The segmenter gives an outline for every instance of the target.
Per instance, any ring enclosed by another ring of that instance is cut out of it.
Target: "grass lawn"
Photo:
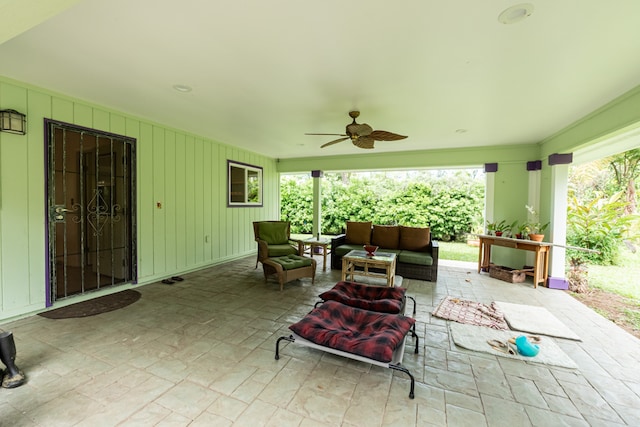
[[[438,241],[439,247],[439,258],[441,259],[461,261],[478,262],[478,256],[479,250],[477,246],[472,246],[465,243]]]
[[[640,304],[640,252],[633,253],[624,246],[620,250],[619,265],[611,266],[588,265],[588,277],[590,286],[607,291],[616,293],[625,297],[637,300]]]

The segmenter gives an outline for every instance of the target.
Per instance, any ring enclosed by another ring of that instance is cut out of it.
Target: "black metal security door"
[[[135,187],[135,140],[125,137],[54,121],[47,120],[48,210],[49,289],[47,301],[48,307],[55,301],[66,297],[121,284],[135,282],[136,278]]]

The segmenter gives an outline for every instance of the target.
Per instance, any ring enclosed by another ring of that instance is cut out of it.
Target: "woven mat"
[[[448,296],[442,300],[438,306],[432,313],[433,315],[444,319],[451,320],[461,323],[487,327],[502,330],[508,330],[509,326],[505,320],[504,316],[494,302],[489,305],[481,303]]]
[[[127,306],[137,301],[141,296],[140,292],[133,290],[127,290],[69,305],[61,308],[39,313],[40,316],[52,319],[56,319],[75,318],[92,316],[103,313],[119,309]]]

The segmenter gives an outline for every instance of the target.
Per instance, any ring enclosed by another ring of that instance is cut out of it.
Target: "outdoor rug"
[[[534,306],[517,304],[502,302],[495,302],[496,305],[504,315],[506,321],[511,329],[538,335],[543,335],[574,340],[581,341],[581,338],[571,330],[556,317],[545,308],[540,306]]]
[[[495,329],[504,330],[510,329],[504,318],[503,314],[494,302],[489,305],[468,300],[446,296],[432,313],[433,315],[447,320],[451,320],[462,323],[480,326],[484,326]]]
[[[103,313],[119,309],[129,305],[140,299],[141,295],[138,291],[132,290],[127,290],[69,305],[61,308],[39,313],[40,316],[52,319],[56,319],[75,318],[92,316]]]
[[[455,344],[460,347],[470,350],[530,362],[573,369],[577,369],[575,362],[554,343],[552,338],[545,337],[541,337],[540,350],[536,356],[532,357],[528,357],[517,354],[513,355],[496,350],[489,345],[486,341],[493,340],[497,340],[501,342],[505,342],[510,338],[520,335],[518,331],[511,331],[497,330],[491,328],[451,322],[449,326],[452,338]]]

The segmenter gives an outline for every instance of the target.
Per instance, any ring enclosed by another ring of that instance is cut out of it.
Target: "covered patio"
[[[415,400],[407,398],[407,375],[289,344],[282,348],[280,361],[274,360],[275,339],[288,333],[288,326],[311,310],[319,294],[340,280],[340,271],[323,271],[319,262],[315,285],[304,279],[286,284],[283,292],[273,280],[265,284],[261,270],[256,268],[253,256],[183,275],[185,280],[171,285],[156,283],[135,288],[143,295],[139,301],[122,309],[87,318],[51,320],[36,315],[2,325],[3,329],[14,331],[18,351],[17,362],[29,381],[18,389],[2,390],[0,425],[107,425],[324,426],[389,426],[640,425],[640,341],[561,291],[540,287],[534,289],[531,283],[511,284],[476,273],[476,265],[442,261],[437,283],[404,279],[403,284],[417,301],[417,332],[421,342],[418,356],[407,350],[403,363],[416,377]],[[469,351],[454,346],[447,322],[429,314],[446,295],[487,303],[497,300],[545,307],[583,340],[553,339],[579,368],[567,369]]]

